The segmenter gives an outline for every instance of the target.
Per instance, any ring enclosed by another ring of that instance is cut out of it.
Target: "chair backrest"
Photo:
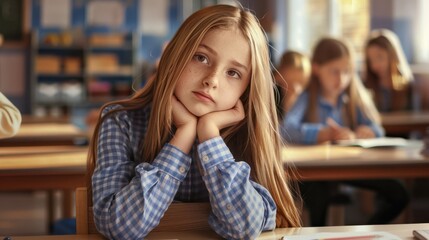
[[[209,203],[172,203],[165,213],[158,226],[153,231],[177,231],[200,230],[209,230],[210,228],[208,224],[208,217],[211,209]],[[87,196],[87,188],[83,187],[76,189],[76,229],[78,235],[98,233],[94,222],[92,206],[88,206]]]

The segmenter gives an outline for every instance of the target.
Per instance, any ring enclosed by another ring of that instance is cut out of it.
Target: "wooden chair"
[[[209,230],[210,228],[208,224],[208,218],[210,211],[210,203],[173,203],[166,212],[161,220],[159,225],[152,231],[177,231],[200,230]],[[94,234],[98,233],[94,223],[92,206],[88,206],[87,195],[87,187],[76,188],[76,229],[78,235],[87,234]]]

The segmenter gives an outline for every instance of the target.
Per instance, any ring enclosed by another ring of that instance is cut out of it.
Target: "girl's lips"
[[[199,99],[204,100],[202,101],[207,101],[214,102],[213,98],[210,95],[200,91],[194,91],[193,94]]]

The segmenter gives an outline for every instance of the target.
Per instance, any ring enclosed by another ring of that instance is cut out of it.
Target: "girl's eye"
[[[232,77],[235,78],[240,79],[241,77],[240,73],[237,71],[233,70],[229,70],[228,72],[227,70],[227,74]]]
[[[201,54],[195,54],[194,57],[195,60],[199,62],[207,64],[208,62],[208,61],[207,57]]]

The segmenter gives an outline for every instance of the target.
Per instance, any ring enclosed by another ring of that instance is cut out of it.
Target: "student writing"
[[[262,231],[280,227],[294,227],[300,225],[300,219],[280,157],[281,139],[279,134],[273,89],[274,81],[271,74],[267,40],[256,18],[249,12],[233,6],[215,5],[196,12],[186,20],[164,50],[155,77],[130,99],[110,103],[103,107],[102,116],[96,127],[91,148],[89,173],[93,171],[92,180],[94,215],[97,228],[106,237],[114,239],[136,239],[144,237],[162,220],[162,216],[173,200],[187,202],[210,201],[211,211],[208,221],[212,229],[226,239],[253,239]]]
[[[307,89],[300,95],[292,109],[285,115],[284,122],[283,136],[289,143],[314,144],[326,142],[333,142],[344,139],[363,138],[370,138],[383,136],[384,132],[380,124],[379,115],[368,93],[355,73],[351,48],[343,40],[332,38],[322,38],[316,45],[313,51],[312,61],[312,75]],[[376,192],[382,203],[377,205],[376,210],[367,222],[371,224],[378,224],[387,223],[395,218],[405,207],[408,201],[408,194],[401,182],[391,179],[382,179],[378,180],[366,180],[344,181],[340,182],[356,187],[368,189]],[[315,226],[325,225],[326,213],[330,198],[329,191],[331,182],[303,182],[301,190],[304,202],[309,209],[311,224]]]

